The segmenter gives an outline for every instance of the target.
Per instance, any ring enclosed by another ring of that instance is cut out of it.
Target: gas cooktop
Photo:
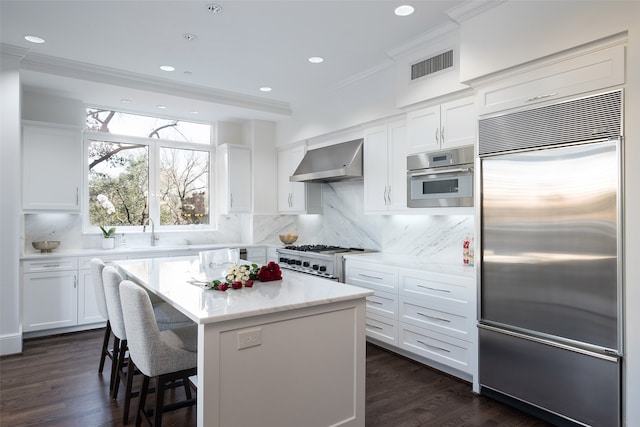
[[[304,252],[321,253],[334,253],[354,251],[359,251],[363,249],[349,248],[341,247],[337,246],[323,245],[289,245],[284,247],[284,249]]]

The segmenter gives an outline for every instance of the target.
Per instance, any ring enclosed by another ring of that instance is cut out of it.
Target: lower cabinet
[[[76,269],[71,271],[56,271],[25,274],[23,282],[23,316],[22,323],[24,332],[36,331],[77,325],[77,300],[78,274]]]
[[[376,293],[366,299],[366,336],[373,342],[411,358],[467,380],[477,379],[477,359],[476,290],[474,278],[399,267],[392,267],[378,263],[346,259],[346,283],[371,289]]]

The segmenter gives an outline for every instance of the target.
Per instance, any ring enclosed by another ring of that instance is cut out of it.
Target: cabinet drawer
[[[421,302],[411,299],[401,297],[399,309],[400,313],[400,321],[427,329],[467,341],[475,341],[472,335],[475,330],[475,317],[471,318],[469,314],[462,311],[456,313],[444,310],[440,307]]]
[[[398,346],[398,321],[390,319],[386,317],[378,316],[374,314],[367,313],[365,321],[366,323],[366,334],[367,336],[392,345],[394,346]]]
[[[366,298],[367,313],[371,313],[387,317],[398,320],[398,295],[380,291],[376,291],[375,294]]]
[[[409,272],[401,272],[400,277],[400,295],[418,298],[429,301],[435,304],[444,304],[447,306],[463,304],[469,304],[472,300],[471,283],[473,281],[465,278],[447,277],[440,275],[432,275],[424,273],[420,274]]]
[[[467,373],[472,373],[473,369],[472,364],[472,343],[461,340],[439,333],[400,322],[399,329],[399,346],[403,349]]]
[[[76,258],[57,258],[59,259],[36,260],[23,261],[23,273],[29,273],[49,271],[56,271],[73,270],[77,269],[78,264]]]
[[[371,289],[386,292],[397,293],[398,285],[398,273],[396,268],[366,263],[348,261],[346,265],[346,283]]]

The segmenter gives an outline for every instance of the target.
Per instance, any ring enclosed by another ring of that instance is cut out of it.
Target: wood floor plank
[[[101,376],[97,372],[104,329],[25,340],[23,354],[0,357],[0,427],[52,426],[107,427],[122,425],[123,390],[118,400],[111,400],[108,393],[110,365],[108,360]],[[548,427],[550,424],[493,400],[473,393],[469,384],[375,346],[367,343],[366,412],[366,427]],[[168,413],[163,418],[163,426],[187,427],[196,425],[196,407],[191,407]],[[135,411],[138,401],[134,397],[131,404],[130,425],[135,425]],[[175,391],[177,398],[184,392],[180,389]],[[135,386],[141,382],[136,377]]]

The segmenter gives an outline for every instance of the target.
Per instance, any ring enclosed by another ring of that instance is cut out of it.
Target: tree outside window
[[[210,176],[211,147],[200,149],[191,141],[182,141],[197,134],[203,140],[205,133],[201,128],[211,126],[187,123],[186,127],[182,126],[185,122],[148,118],[105,110],[87,109],[87,127],[90,132],[88,140],[88,203],[89,224],[93,226],[144,226],[150,217],[162,226],[181,226],[209,224]],[[133,138],[108,135],[111,128],[118,128],[120,133],[134,134]],[[146,129],[148,140],[135,137],[141,132],[141,128]],[[108,200],[115,209],[104,209],[104,200]],[[179,142],[164,139],[160,140],[160,136],[183,139]],[[127,126],[134,126],[128,131],[121,122],[125,120],[130,122]],[[200,133],[190,130],[190,125],[194,125]],[[151,200],[156,200],[155,210]],[[156,127],[148,128],[150,122]],[[197,140],[195,144],[205,144]],[[135,117],[143,118],[136,122]]]

